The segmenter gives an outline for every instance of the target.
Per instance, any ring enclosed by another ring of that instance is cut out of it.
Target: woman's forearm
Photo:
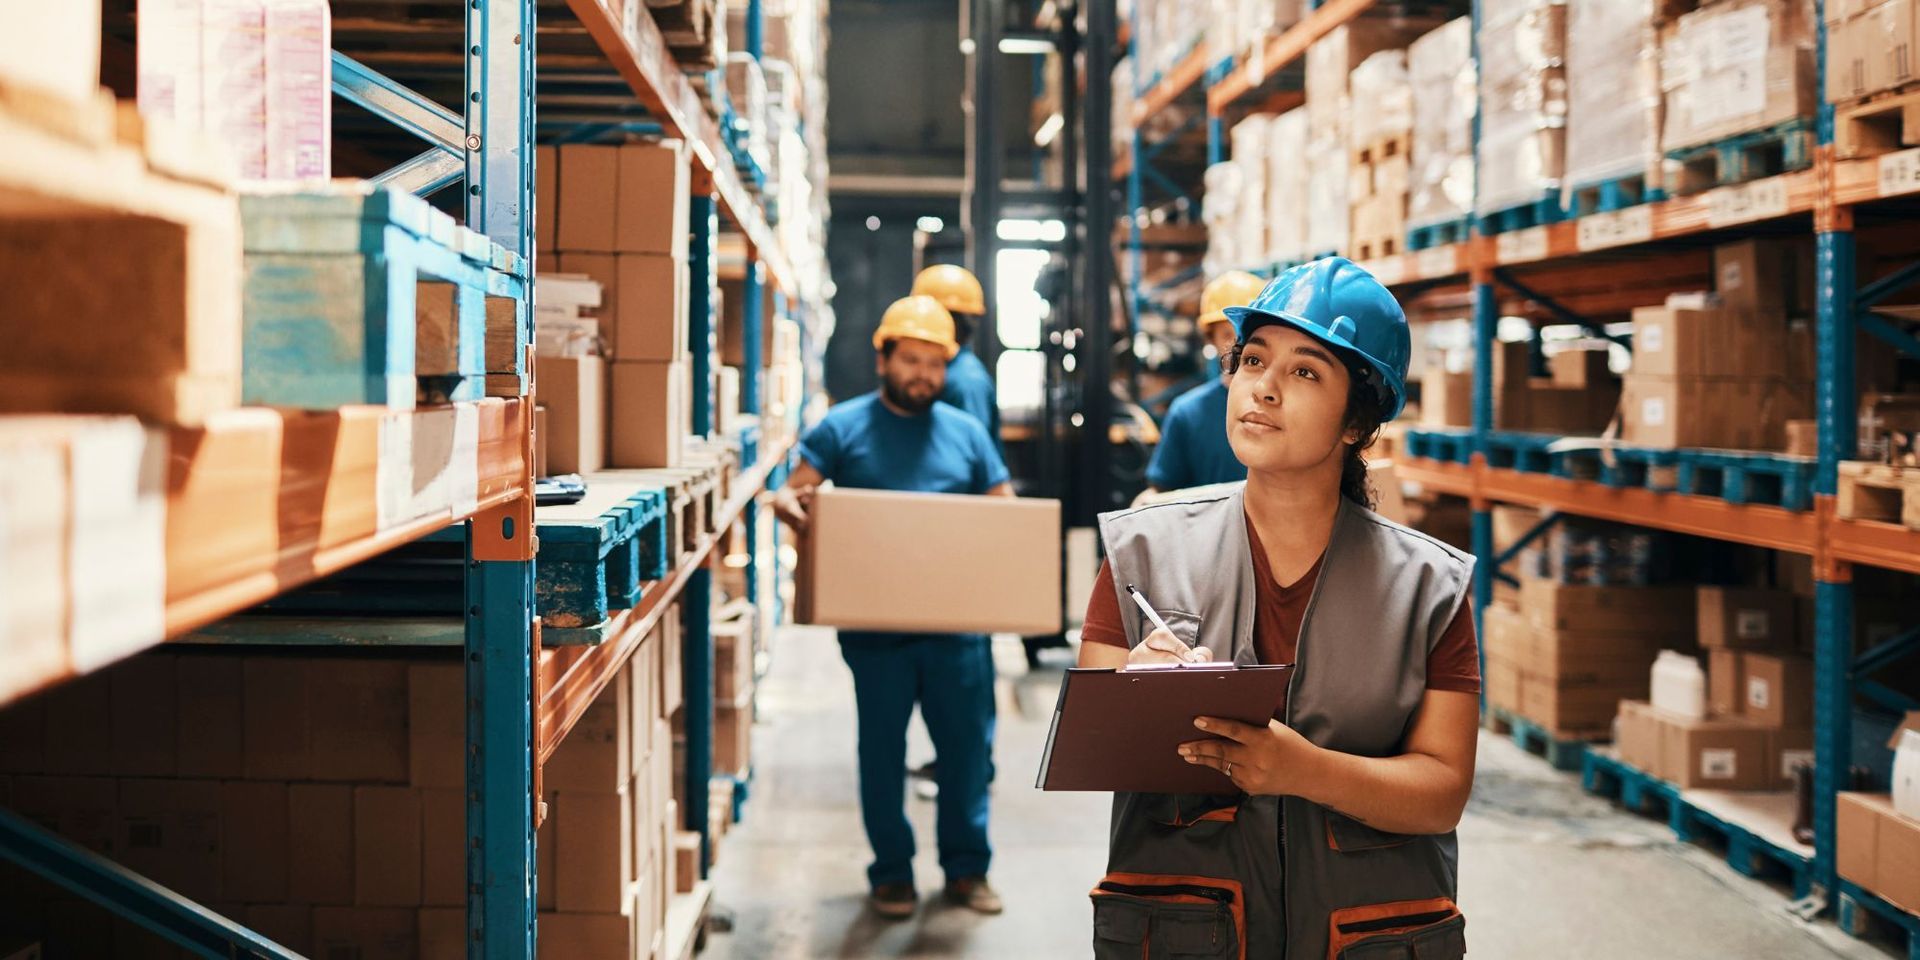
[[[1459,821],[1471,788],[1470,773],[1462,774],[1437,757],[1414,753],[1385,758],[1362,757],[1316,747],[1311,764],[1313,769],[1300,796],[1382,831],[1406,834],[1437,834],[1452,830]]]

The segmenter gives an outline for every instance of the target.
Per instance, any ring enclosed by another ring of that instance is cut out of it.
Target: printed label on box
[[[1725,187],[1711,191],[1707,196],[1709,226],[1716,227],[1785,216],[1790,211],[1786,182],[1781,178],[1773,177],[1738,186]]]
[[[1700,775],[1705,779],[1733,779],[1738,775],[1737,752],[1731,749],[1707,749],[1700,753]]]
[[[1577,221],[1577,245],[1581,252],[1650,241],[1653,237],[1652,205],[1641,205],[1614,212],[1589,215]]]
[[[1662,352],[1664,348],[1664,324],[1649,324],[1636,331],[1636,347],[1643,352]]]
[[[1769,612],[1763,609],[1740,609],[1736,615],[1736,636],[1742,640],[1753,640],[1765,638],[1771,633]]]
[[[1750,707],[1759,710],[1768,710],[1771,702],[1771,686],[1765,678],[1751,677],[1748,680],[1748,703]]]
[[[1643,400],[1641,417],[1642,422],[1650,426],[1660,426],[1666,423],[1666,405],[1662,397],[1651,397]]]
[[[1797,768],[1803,766],[1810,768],[1814,765],[1814,750],[1786,750],[1782,752],[1780,774],[1782,779],[1793,779]]]
[[[1920,191],[1920,147],[1880,156],[1878,163],[1878,192],[1881,197],[1895,196]]]
[[[1496,237],[1496,249],[1497,259],[1504,264],[1524,263],[1544,259],[1548,253],[1548,232],[1546,227],[1542,226],[1502,233]]]
[[[1442,246],[1421,251],[1418,255],[1418,271],[1422,278],[1430,279],[1448,276],[1458,271],[1457,250],[1451,246]]]

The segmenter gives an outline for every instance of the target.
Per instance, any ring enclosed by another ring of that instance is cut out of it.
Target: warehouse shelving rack
[[[707,620],[713,533],[634,609],[621,612],[606,642],[596,647],[542,647],[535,606],[530,378],[522,378],[521,395],[482,411],[474,501],[340,544],[284,543],[268,564],[276,575],[243,577],[167,609],[165,639],[180,637],[303,584],[457,523],[468,525],[463,640],[467,677],[468,954],[477,957],[535,957],[534,838],[539,767],[678,597],[686,602],[685,663],[688,751],[686,826],[705,835],[711,751],[713,643]],[[795,274],[758,198],[742,185],[716,126],[678,69],[650,17],[642,17],[638,40],[630,44],[604,7],[590,0],[567,0],[578,23],[536,21],[536,0],[471,0],[448,35],[461,43],[443,56],[409,51],[392,57],[394,63],[459,75],[462,111],[451,111],[380,70],[335,51],[335,93],[430,145],[427,150],[369,182],[426,196],[461,182],[466,224],[499,245],[488,295],[512,299],[519,318],[531,318],[536,38],[566,42],[585,31],[630,90],[629,100],[582,118],[570,99],[546,113],[627,130],[641,117],[690,144],[694,173],[691,229],[695,275],[689,319],[698,378],[712,373],[716,312],[714,249],[722,212],[747,240],[749,300],[756,301],[770,285],[781,313],[802,322],[803,342],[817,344],[822,277]],[[0,810],[0,855],[190,951],[209,957],[295,958],[284,946],[4,810]],[[754,512],[757,493],[785,473],[786,444],[755,450],[756,426],[743,434],[748,464],[712,523],[718,532]],[[668,910],[668,957],[689,956],[712,894],[705,883]],[[303,636],[303,643],[445,644],[445,631],[372,638],[343,629]],[[707,436],[713,427],[712,397],[696,390],[693,432]],[[741,384],[743,414],[759,411],[760,370]],[[762,357],[759,324],[745,324],[748,359]],[[516,322],[523,352],[531,352],[531,323]],[[382,31],[384,20],[367,18],[354,29]],[[759,2],[753,0],[750,32],[757,41]],[[41,689],[72,677],[37,678]],[[245,642],[263,642],[257,632],[243,631]],[[566,70],[580,66],[569,50]]]
[[[1822,103],[1817,120],[1817,153],[1809,169],[1540,226],[1404,253],[1363,264],[1407,301],[1470,304],[1475,352],[1468,462],[1399,456],[1395,463],[1400,479],[1471,501],[1473,550],[1479,561],[1474,588],[1476,616],[1490,604],[1500,565],[1518,553],[1493,549],[1491,505],[1509,503],[1795,553],[1813,558],[1816,584],[1814,854],[1810,862],[1811,896],[1797,906],[1809,914],[1835,908],[1849,929],[1867,912],[1887,914],[1892,908],[1836,875],[1835,803],[1852,762],[1855,697],[1897,710],[1920,706],[1865,675],[1920,652],[1920,625],[1855,656],[1853,566],[1864,565],[1920,576],[1920,532],[1896,524],[1840,518],[1836,509],[1837,465],[1855,450],[1855,333],[1863,330],[1908,356],[1920,356],[1920,342],[1869,313],[1868,308],[1920,280],[1920,263],[1862,283],[1856,265],[1855,213],[1882,207],[1909,211],[1920,196],[1920,149],[1855,160],[1837,159],[1833,147],[1833,106]],[[1581,312],[1618,313],[1645,302],[1670,276],[1643,277],[1646,266],[1621,257],[1691,256],[1692,290],[1706,278],[1703,243],[1741,236],[1794,234],[1810,230],[1816,242],[1816,398],[1818,453],[1812,510],[1802,511],[1492,467],[1487,456],[1493,428],[1492,352],[1503,292],[1561,323],[1585,324]],[[1298,24],[1261,42],[1260,54],[1195,74],[1200,52],[1137,91],[1132,162],[1114,164],[1128,179],[1128,216],[1136,220],[1143,196],[1139,126],[1202,83],[1206,87],[1210,163],[1225,159],[1218,120],[1263,95],[1276,111],[1298,104],[1292,93],[1263,91],[1319,37],[1372,8],[1372,0],[1319,2]],[[1575,272],[1605,280],[1594,288],[1557,300],[1535,288]],[[1818,48],[1816,89],[1824,89],[1826,62],[1825,0],[1815,0]],[[1920,958],[1920,936],[1909,942],[1909,954]],[[1254,265],[1269,276],[1283,264]]]

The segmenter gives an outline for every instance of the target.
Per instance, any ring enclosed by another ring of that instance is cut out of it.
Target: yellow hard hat
[[[1205,286],[1201,300],[1201,315],[1198,322],[1203,330],[1214,324],[1229,321],[1223,310],[1229,307],[1245,306],[1258,296],[1265,285],[1265,281],[1250,273],[1243,271],[1230,271],[1216,277]]]
[[[944,348],[947,360],[952,360],[960,351],[953,318],[946,308],[931,296],[915,295],[896,300],[885,312],[873,338],[873,345],[877,351],[890,341],[905,338],[929,342]]]
[[[983,289],[975,275],[963,267],[949,264],[938,264],[924,269],[916,276],[911,291],[912,295],[932,297],[952,314],[984,315],[986,311]]]

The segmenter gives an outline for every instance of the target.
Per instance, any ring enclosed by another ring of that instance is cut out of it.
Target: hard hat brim
[[[874,347],[876,351],[882,349],[886,343],[898,340],[913,340],[934,345],[941,348],[944,352],[947,360],[951,361],[958,356],[961,349],[957,343],[938,340],[907,334],[894,334],[882,337],[876,337],[874,341]]]
[[[1204,330],[1220,323],[1231,322],[1224,310],[1216,310],[1198,317],[1197,324]]]
[[[1336,336],[1317,324],[1300,317],[1248,307],[1228,307],[1222,313],[1234,324],[1239,341],[1244,342],[1250,333],[1264,326],[1281,325],[1295,329],[1331,347],[1351,365],[1363,368],[1389,395],[1390,405],[1384,412],[1383,423],[1396,419],[1405,407],[1406,388],[1403,380],[1375,358],[1341,337]]]

